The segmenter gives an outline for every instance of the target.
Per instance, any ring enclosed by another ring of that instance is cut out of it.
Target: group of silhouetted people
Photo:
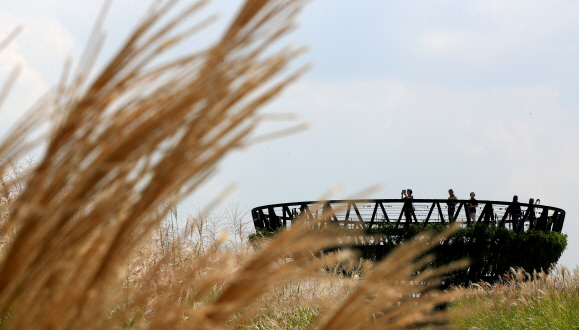
[[[411,189],[407,189],[402,191],[402,198],[405,199],[404,211],[405,217],[407,222],[411,222],[414,215],[414,208],[412,205],[412,200],[413,198]],[[470,198],[466,204],[467,214],[470,220],[474,222],[476,218],[476,210],[478,206],[478,202],[475,198],[475,192],[470,192]],[[454,222],[456,219],[455,211],[457,202],[456,203],[457,198],[454,194],[453,190],[449,188],[449,202],[447,203],[448,207],[448,217],[450,222]]]
[[[478,207],[478,203],[475,197],[475,192],[470,192],[470,198],[466,204],[467,215],[470,220],[474,222],[476,218],[476,208]],[[457,202],[456,203],[457,198],[454,194],[454,190],[450,188],[448,192],[450,196],[449,198],[449,202],[447,202],[448,210],[448,217],[450,222],[454,222],[456,219],[455,211]]]
[[[521,207],[517,195],[515,195],[511,204],[507,209],[511,217],[513,225],[513,231],[518,232],[522,227],[525,220],[521,218],[522,212]],[[532,197],[529,200],[529,206],[527,212],[529,219],[529,229],[534,229],[537,225],[537,219],[535,215],[535,205],[540,204],[540,198],[535,201]]]
[[[522,219],[522,214],[521,205],[518,200],[518,196],[515,195],[511,204],[506,210],[510,215],[513,225],[513,229],[516,233],[522,228],[523,224],[527,219]],[[411,223],[414,216],[414,208],[412,204],[413,197],[411,188],[402,191],[401,196],[405,201],[403,208],[403,210],[407,223]],[[455,222],[458,215],[456,213],[457,198],[454,194],[453,188],[448,190],[449,195],[447,204],[448,208],[448,216],[449,222]],[[467,215],[469,222],[476,222],[476,211],[478,206],[478,202],[475,198],[475,192],[470,192],[470,198],[466,204]],[[535,205],[540,204],[540,198],[535,201],[532,197],[529,201],[527,213],[529,221],[529,229],[534,229],[537,225],[537,219],[535,213]]]

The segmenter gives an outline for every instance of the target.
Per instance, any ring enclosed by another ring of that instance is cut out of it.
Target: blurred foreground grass
[[[207,1],[152,1],[151,8],[103,68],[94,66],[104,39],[104,14],[99,17],[82,58],[75,67],[66,66],[60,81],[0,143],[1,213],[0,228],[0,315],[3,329],[221,329],[234,329],[245,326],[282,327],[303,327],[315,317],[316,329],[405,329],[411,326],[435,325],[446,326],[447,313],[433,309],[459,293],[439,291],[440,277],[449,269],[465,266],[464,262],[422,271],[434,258],[427,253],[450,233],[422,233],[357,279],[345,279],[326,270],[353,257],[346,251],[322,256],[318,252],[344,244],[344,237],[330,230],[313,230],[305,223],[279,234],[262,248],[253,251],[238,244],[228,244],[227,238],[213,230],[202,217],[188,222],[184,232],[177,222],[170,230],[161,225],[177,204],[209,178],[226,153],[301,128],[301,124],[271,135],[255,136],[255,128],[264,120],[258,111],[305,71],[290,64],[304,49],[281,45],[306,0],[246,0],[222,34],[207,48],[174,57],[167,51],[186,41],[212,20],[196,17]],[[30,170],[22,174],[13,165],[42,145],[46,150]],[[276,325],[263,316],[286,314],[293,315]],[[231,231],[236,238],[243,237],[239,222],[232,221]],[[0,103],[15,78],[0,89]],[[0,46],[0,51],[15,35],[11,34]]]

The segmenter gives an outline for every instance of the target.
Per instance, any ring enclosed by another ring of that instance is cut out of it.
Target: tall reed
[[[0,166],[3,175],[11,162],[31,148],[20,141],[34,132],[48,115],[52,119],[46,152],[38,162],[19,197],[11,206],[12,213],[0,229],[3,233],[18,227],[18,234],[2,254],[0,262],[0,314],[10,313],[14,328],[32,328],[42,324],[47,328],[88,328],[102,326],[94,317],[106,315],[111,305],[122,298],[117,290],[123,265],[137,246],[149,237],[165,215],[157,212],[167,202],[166,213],[180,199],[198,186],[208,176],[225,153],[242,145],[257,124],[256,110],[300,75],[302,71],[280,76],[287,65],[299,52],[286,49],[272,53],[268,47],[285,34],[293,24],[294,18],[303,5],[302,1],[247,1],[219,41],[208,49],[156,65],[155,59],[197,31],[203,22],[190,26],[183,26],[203,5],[204,1],[188,4],[184,10],[169,17],[178,1],[156,2],[116,55],[92,79],[90,74],[103,38],[100,17],[77,71],[69,76],[67,71],[53,93],[37,104],[33,114],[27,117],[0,146],[0,153],[8,158]]]
[[[177,249],[169,249],[157,254],[145,248],[164,218],[182,198],[204,181],[227,152],[244,145],[258,123],[257,110],[299,76],[303,70],[282,74],[288,65],[300,52],[288,49],[272,51],[270,46],[289,31],[304,2],[297,0],[248,0],[220,39],[208,49],[160,64],[155,59],[188,38],[204,24],[184,26],[203,5],[204,1],[195,2],[176,14],[172,14],[179,1],[156,2],[119,51],[93,76],[93,65],[103,40],[101,15],[85,52],[75,73],[66,68],[59,86],[35,105],[31,112],[0,145],[0,153],[6,157],[0,164],[0,173],[5,176],[13,163],[37,145],[23,143],[38,135],[37,129],[48,119],[50,123],[46,151],[27,177],[5,183],[8,192],[21,183],[21,192],[7,203],[8,213],[0,226],[1,234],[15,233],[6,243],[0,257],[0,313],[3,317],[3,327],[18,329],[94,329],[130,326],[126,321],[141,318],[139,329],[197,328],[201,329],[232,328],[246,324],[260,312],[259,298],[289,282],[329,275],[319,272],[331,259],[312,257],[317,251],[340,243],[340,237],[333,232],[296,226],[239,264],[217,244],[202,253],[188,255]],[[394,329],[439,320],[442,316],[432,312],[434,306],[454,296],[436,291],[436,278],[444,269],[416,272],[429,261],[428,257],[414,261],[440,239],[425,234],[404,246],[366,276],[337,307],[325,311],[315,325],[321,329],[360,328],[389,326]],[[130,260],[140,254],[152,262],[142,263],[137,273],[132,272]]]
[[[174,316],[186,328],[192,322],[195,326],[206,325],[210,327],[243,328],[266,327],[334,329],[371,328],[405,329],[409,326],[449,327],[446,311],[436,311],[435,306],[456,298],[458,292],[439,292],[440,275],[455,268],[464,266],[464,261],[439,269],[422,269],[433,260],[431,256],[419,257],[448,236],[449,232],[436,237],[431,233],[426,233],[406,243],[377,265],[367,261],[355,261],[347,249],[339,253],[319,254],[322,249],[344,244],[346,237],[330,227],[312,229],[310,225],[302,222],[283,232],[253,253],[241,254],[232,249],[220,249],[217,245],[199,254],[196,248],[189,249],[181,243],[179,249],[166,249],[160,253],[142,252],[131,264],[127,272],[127,299],[111,316],[112,323],[145,322],[159,326],[167,326],[167,310]],[[331,269],[345,270],[353,277],[344,277]]]

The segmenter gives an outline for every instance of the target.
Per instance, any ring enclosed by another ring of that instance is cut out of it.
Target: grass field
[[[571,271],[561,267],[557,267],[548,275],[542,273],[530,275],[519,271],[508,275],[504,283],[491,286],[487,284],[477,284],[472,288],[463,290],[465,297],[454,305],[453,311],[468,311],[472,313],[456,321],[457,329],[579,329],[579,268]]]
[[[485,283],[474,284],[471,288],[459,288],[459,298],[452,303],[450,322],[442,327],[455,327],[459,329],[570,329],[579,328],[579,269],[571,271],[558,266],[550,274],[538,273],[533,275],[518,271],[507,275],[503,283],[492,285]],[[254,302],[256,309],[253,316],[236,327],[240,329],[297,329],[314,328],[319,317],[338,310],[376,265],[368,261],[362,261],[352,256],[340,262],[328,255],[325,269],[313,273],[309,276],[276,283]],[[127,285],[137,286],[140,271],[138,265],[151,264],[151,256],[172,255],[173,260],[168,267],[174,269],[166,273],[176,274],[191,260],[203,257],[207,248],[199,250],[199,236],[191,234],[200,223],[191,219],[188,223],[192,225],[191,229],[184,228],[183,232],[189,232],[189,239],[162,243],[158,241],[148,253],[133,260],[133,266],[127,268]],[[236,245],[234,259],[229,267],[238,268],[256,253],[245,240]],[[137,308],[143,314],[131,316],[130,320],[141,320],[123,328],[130,328],[151,318],[155,308],[145,305]],[[220,286],[207,297],[189,303],[198,308],[212,301],[220,293]],[[156,237],[178,237],[170,231],[175,227],[166,223],[162,230],[163,234]],[[205,223],[206,231],[211,227],[228,228],[227,222],[221,226]],[[398,286],[397,293],[404,284],[398,282],[385,289],[389,290]],[[229,246],[219,253],[227,253],[234,250],[231,242]],[[340,267],[353,276],[343,276]],[[185,295],[180,298],[182,303],[188,299]],[[180,257],[175,260],[174,254],[177,250]],[[292,262],[290,257],[281,262]],[[182,281],[176,277],[171,281]],[[174,285],[166,282],[165,286]]]
[[[108,319],[120,321],[123,328],[132,328],[143,324],[152,325],[156,318],[167,316],[161,310],[178,311],[183,317],[182,326],[199,320],[197,314],[207,313],[207,309],[226,304],[236,307],[224,321],[226,325],[241,329],[301,329],[311,327],[322,329],[381,328],[386,325],[393,329],[401,329],[413,324],[437,323],[447,317],[445,312],[436,312],[432,308],[442,301],[455,297],[457,292],[443,293],[435,288],[440,270],[413,275],[413,272],[430,258],[414,263],[416,256],[431,248],[436,239],[426,235],[400,249],[384,262],[378,264],[360,260],[348,251],[315,256],[312,249],[322,241],[331,242],[335,234],[296,226],[290,231],[281,233],[272,240],[256,242],[248,249],[249,242],[234,244],[223,239],[199,245],[202,237],[197,234],[215,225],[190,219],[188,227],[181,229],[190,236],[176,235],[173,225],[165,223],[150,243],[144,246],[126,268],[124,287],[127,292],[124,302],[114,309]],[[146,276],[153,268],[158,268],[155,279]],[[199,225],[208,226],[200,231]],[[421,299],[414,298],[419,294],[423,295]],[[226,302],[219,302],[226,296]],[[255,244],[261,245],[254,250]]]

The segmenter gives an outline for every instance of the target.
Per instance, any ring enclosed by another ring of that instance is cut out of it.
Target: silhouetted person
[[[411,189],[407,189],[406,193],[401,193],[403,199],[405,199],[404,208],[404,212],[406,220],[407,225],[411,223],[412,221],[412,217],[414,209],[413,210],[412,200],[413,198]]]
[[[519,218],[520,220],[521,212],[522,214],[520,205],[518,201],[518,197],[516,194],[513,198],[512,204],[509,207],[509,211],[512,219],[513,227],[514,232],[518,232]]]
[[[455,221],[454,217],[455,211],[455,209],[457,202],[454,202],[458,199],[457,198],[454,194],[453,190],[451,189],[449,189],[449,196],[451,196],[447,199],[450,201],[448,203],[447,201],[449,222],[453,222]]]
[[[478,202],[475,198],[475,193],[471,191],[470,196],[471,197],[469,200],[467,204],[468,215],[471,222],[474,223],[476,219],[476,209],[478,206]]]

